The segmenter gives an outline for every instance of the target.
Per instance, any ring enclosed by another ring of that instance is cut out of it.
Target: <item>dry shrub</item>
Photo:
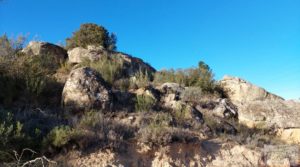
[[[147,145],[152,146],[150,147],[157,146],[166,145],[173,142],[188,142],[192,141],[196,138],[195,137],[190,131],[179,128],[172,127],[173,121],[173,119],[171,115],[167,113],[158,113],[153,115],[145,121],[145,125],[142,126],[138,133],[138,141]]]

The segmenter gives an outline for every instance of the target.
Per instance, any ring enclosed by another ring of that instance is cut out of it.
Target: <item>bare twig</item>
[[[40,157],[39,157],[32,160],[28,161],[24,163],[23,164],[21,167],[26,167],[28,165],[39,162],[39,160],[42,164],[42,167],[45,167],[44,162],[45,161],[48,163],[54,164],[58,164],[54,161],[52,161],[47,158],[44,156]]]
[[[32,157],[35,153],[36,154],[38,153],[33,150],[28,148],[24,148],[26,149],[23,149],[20,155],[15,150],[13,151],[15,160],[16,160],[16,164],[15,162],[16,167],[24,167],[32,165],[32,164],[40,162],[42,165],[42,167],[45,167],[45,161],[48,164],[57,164],[56,162],[51,160],[44,156],[38,157],[34,159],[24,162],[22,162],[22,158],[25,152],[27,151],[32,153]]]

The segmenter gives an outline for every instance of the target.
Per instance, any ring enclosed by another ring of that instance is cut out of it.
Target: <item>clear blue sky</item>
[[[103,25],[110,31],[116,33],[118,37],[118,49],[143,59],[158,69],[167,68],[183,68],[197,65],[198,60],[203,60],[209,64],[216,75],[216,79],[220,79],[225,74],[242,77],[287,99],[300,97],[300,0],[165,0],[42,0],[4,0],[0,5],[0,34],[7,33],[9,36],[30,33],[30,37],[35,36],[40,40],[56,43],[61,42],[79,27],[81,23],[91,22]]]

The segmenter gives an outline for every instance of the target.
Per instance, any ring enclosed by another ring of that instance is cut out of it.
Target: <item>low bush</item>
[[[72,129],[68,126],[62,125],[63,126],[58,126],[52,129],[47,136],[43,141],[43,144],[44,146],[51,145],[58,148],[63,146],[67,144],[70,140],[72,136],[73,132],[74,133]]]
[[[136,98],[135,110],[141,112],[147,112],[152,110],[156,103],[156,101],[153,97],[145,95],[137,95]]]
[[[176,128],[172,126],[173,119],[171,115],[167,113],[158,113],[153,116],[152,115],[152,119],[148,120],[146,124],[141,128],[140,129],[138,133],[138,141],[147,145],[151,147],[155,146],[159,146],[166,145],[173,142],[189,142],[195,139],[195,136],[188,131],[189,130],[184,130],[180,128]]]
[[[111,120],[99,112],[94,111],[90,111],[85,113],[79,120],[77,123],[72,126],[60,126],[53,128],[43,141],[44,148],[51,146],[59,150],[63,148],[68,148],[68,146],[74,147],[82,150],[83,151],[87,151],[90,149],[95,149],[95,145],[98,149],[101,148],[110,148],[116,151],[123,151],[125,146],[124,141],[134,136],[134,131],[129,127]]]
[[[13,150],[19,150],[27,146],[28,142],[27,137],[23,132],[23,124],[18,121],[15,121],[12,113],[1,109],[0,114],[0,162],[7,162],[11,160],[9,156],[10,155],[9,153]]]
[[[17,40],[11,39],[9,43],[7,43],[7,40],[0,40],[0,44],[2,52],[0,59],[0,88],[2,91],[0,95],[0,103],[1,103],[8,107],[17,102],[21,102],[25,105],[35,105],[40,104],[47,105],[47,100],[41,102],[42,96],[48,96],[44,98],[49,98],[49,91],[53,91],[46,88],[52,88],[55,84],[55,80],[51,77],[56,71],[58,67],[53,62],[53,56],[36,56],[24,55],[23,53],[19,52],[22,48],[22,44]],[[56,91],[54,96],[59,96]]]
[[[137,88],[143,88],[147,86],[149,86],[150,82],[150,77],[147,71],[143,72],[142,70],[138,70],[140,71],[132,78],[131,79],[131,85],[133,85],[133,84],[137,86]]]
[[[177,108],[173,111],[174,120],[175,119],[177,123],[177,124],[182,125],[184,125],[186,121],[186,120],[190,118],[190,108],[186,106],[181,106]]]
[[[197,68],[180,69],[176,70],[170,69],[172,70],[163,70],[156,73],[155,74],[153,83],[159,85],[168,82],[172,82],[177,83],[184,86],[191,87],[199,87],[202,91],[204,93],[215,93],[216,89],[216,83],[214,79],[214,75],[213,75],[212,71],[208,65],[201,61],[200,61]]]
[[[109,84],[113,85],[115,81],[121,78],[122,76],[123,63],[122,61],[113,59],[107,55],[102,55],[99,60],[95,61],[91,61],[87,59],[84,60],[81,64],[81,66],[86,66],[90,67],[94,69],[98,72],[100,73],[104,80],[108,82]]]

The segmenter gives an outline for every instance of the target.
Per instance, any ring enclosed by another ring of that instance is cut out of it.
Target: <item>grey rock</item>
[[[49,56],[51,56],[55,62],[56,63],[60,63],[64,62],[67,58],[67,51],[63,48],[59,46],[46,42],[42,42],[32,41],[21,51],[27,55],[40,56],[44,57]]]
[[[99,109],[106,110],[110,109],[112,102],[111,92],[109,87],[106,82],[102,79],[101,75],[94,70],[88,67],[82,67],[84,68],[79,68],[72,71],[69,76],[63,90],[62,97],[64,107],[67,111],[78,112],[83,110],[94,109]]]

